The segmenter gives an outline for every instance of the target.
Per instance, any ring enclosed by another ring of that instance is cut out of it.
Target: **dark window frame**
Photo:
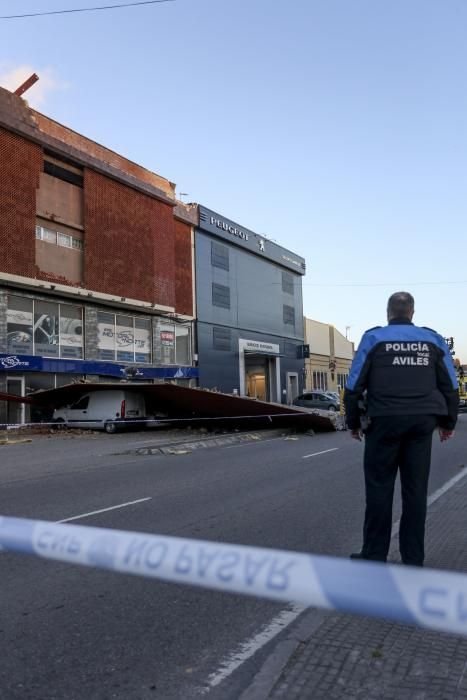
[[[228,247],[217,242],[211,240],[211,263],[214,267],[228,271],[230,268],[229,251]]]
[[[290,325],[295,327],[295,308],[292,306],[284,304],[283,307],[283,323],[286,325]]]
[[[284,270],[282,272],[282,291],[293,296],[294,294],[295,288],[293,275],[289,272]]]
[[[230,303],[230,287],[216,283],[212,283],[212,305],[220,308],[229,309],[231,308]]]
[[[218,327],[214,326],[212,330],[214,335],[212,336],[213,344],[212,342],[213,349],[221,351],[231,351],[232,340],[232,336],[231,329],[229,328]]]

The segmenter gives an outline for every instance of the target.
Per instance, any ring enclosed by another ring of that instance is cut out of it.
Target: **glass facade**
[[[38,355],[46,357],[77,358],[83,358],[83,311],[81,307],[66,304],[62,304],[9,295],[7,303],[7,352],[26,355]]]
[[[150,364],[152,355],[151,350],[151,319],[104,312],[98,312],[97,317],[98,343],[98,358],[104,360],[126,362],[137,362],[143,364]]]

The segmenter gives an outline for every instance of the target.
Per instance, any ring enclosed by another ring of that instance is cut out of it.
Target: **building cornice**
[[[153,185],[149,184],[105,161],[91,155],[67,142],[61,140],[48,134],[39,127],[37,117],[54,122],[28,107],[24,100],[16,95],[0,88],[0,126],[7,130],[25,138],[42,147],[49,149],[58,155],[72,160],[82,167],[89,168],[173,207],[176,206],[175,195],[170,195]],[[60,124],[71,136],[77,133]],[[80,134],[79,137],[90,143],[95,143]]]

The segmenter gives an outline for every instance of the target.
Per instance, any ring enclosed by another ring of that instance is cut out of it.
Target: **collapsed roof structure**
[[[282,427],[295,428],[301,430],[333,431],[339,428],[339,417],[326,411],[302,409],[298,407],[259,401],[254,399],[225,394],[196,388],[189,388],[169,383],[157,383],[129,382],[109,383],[76,382],[53,389],[37,391],[27,397],[1,395],[0,399],[7,400],[23,401],[47,408],[52,409],[71,404],[87,393],[120,389],[136,392],[144,396],[147,416],[154,416],[153,424],[165,424],[168,420],[171,424],[190,425],[201,425],[213,428],[233,429],[237,428]]]

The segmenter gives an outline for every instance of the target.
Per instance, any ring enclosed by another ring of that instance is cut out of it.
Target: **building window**
[[[151,323],[150,319],[103,312],[98,312],[97,316],[98,332],[98,354],[100,359],[109,361],[132,362],[147,364],[151,362]]]
[[[57,233],[57,245],[70,248],[72,247],[72,237],[69,235],[58,232]]]
[[[73,306],[60,304],[60,356],[64,358],[83,358],[83,327],[82,308]]]
[[[33,347],[33,303],[32,299],[12,296],[8,296],[7,305],[7,352],[15,354],[19,354],[30,355],[34,354]]]
[[[174,365],[176,356],[175,351],[176,342],[175,329],[175,324],[173,323],[164,322],[160,324],[159,328],[161,351],[161,362],[164,364],[169,364]]]
[[[51,357],[59,357],[59,317],[58,304],[44,301],[36,301],[34,304],[34,338],[35,354]]]
[[[283,321],[285,325],[290,325],[295,326],[295,311],[294,307],[287,305],[283,305]]]
[[[191,328],[187,326],[177,325],[175,326],[176,340],[176,365],[191,365]]]
[[[282,291],[289,294],[294,295],[294,279],[291,273],[282,270]]]
[[[319,371],[313,371],[312,376],[313,386],[311,387],[315,390],[319,390],[326,391],[328,388],[328,376],[327,372]]]
[[[83,332],[82,307],[35,300],[23,297],[9,296],[7,304],[7,351],[16,354],[38,355],[48,357],[83,358]]]
[[[337,385],[339,390],[344,390],[348,379],[348,374],[344,373],[337,373]]]
[[[212,304],[215,306],[227,309],[230,309],[230,288],[226,286],[218,284],[212,283]]]
[[[211,244],[211,262],[212,266],[223,269],[227,271],[229,270],[229,249],[225,246],[216,242],[212,241]]]
[[[231,351],[231,330],[227,328],[217,327],[213,327],[213,349],[224,351]]]
[[[83,241],[79,238],[66,234],[38,225],[35,228],[36,239],[59,246],[70,248],[81,251],[83,250]]]
[[[192,359],[191,334],[191,326],[164,322],[159,325],[159,336],[161,351],[161,363],[172,365],[191,365]]]
[[[135,361],[141,363],[147,364],[151,362],[151,320],[147,318],[141,318],[135,317],[135,332],[134,330],[135,338]]]
[[[79,187],[83,187],[83,171],[81,167],[67,160],[62,159],[47,152],[44,158],[44,172],[51,176]]]

